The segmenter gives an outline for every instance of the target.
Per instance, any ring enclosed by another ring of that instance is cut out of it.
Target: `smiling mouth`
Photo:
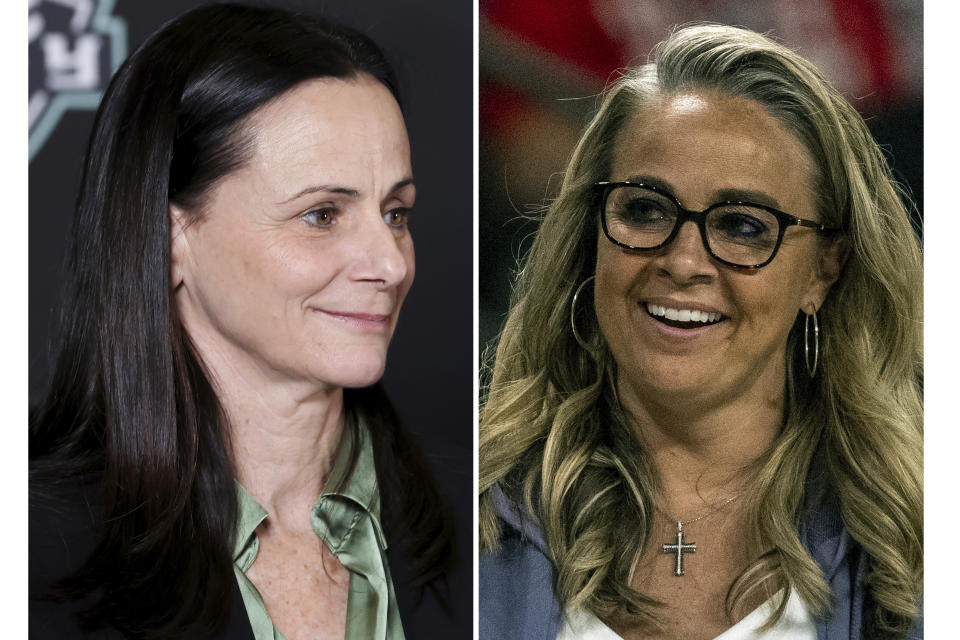
[[[698,310],[676,309],[649,303],[641,303],[649,316],[670,327],[682,329],[695,329],[714,325],[724,320],[725,316],[718,312],[706,312]]]
[[[391,316],[387,314],[351,313],[353,312],[333,311],[323,310],[326,314],[333,316],[347,319],[351,319],[363,321],[368,321],[385,322],[389,320]]]
[[[321,309],[314,309],[316,311],[341,322],[359,329],[365,330],[382,331],[389,327],[392,316],[388,314],[380,314],[358,313],[342,311],[337,311]]]

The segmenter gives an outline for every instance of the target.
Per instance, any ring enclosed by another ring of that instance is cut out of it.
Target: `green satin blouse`
[[[360,419],[354,430],[346,425],[325,487],[310,513],[311,528],[327,547],[350,572],[345,639],[350,640],[403,640],[404,636],[385,552],[387,547],[380,522],[380,500],[370,439],[366,426]],[[239,508],[234,558],[234,570],[256,640],[287,640],[274,625],[256,588],[245,573],[257,557],[259,543],[255,530],[268,515],[267,511],[237,482]],[[358,458],[352,472],[347,478],[354,445],[358,438],[359,444]]]

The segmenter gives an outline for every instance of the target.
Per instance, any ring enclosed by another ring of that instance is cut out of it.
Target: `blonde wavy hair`
[[[480,418],[480,536],[482,550],[498,551],[501,526],[493,508],[491,490],[495,484],[519,499],[541,524],[555,566],[557,595],[568,607],[583,607],[601,617],[624,613],[657,621],[658,602],[629,587],[632,567],[649,540],[658,477],[614,392],[615,363],[593,318],[578,327],[593,349],[581,348],[570,329],[571,301],[578,284],[594,273],[598,226],[591,186],[609,177],[613,145],[624,122],[660,95],[681,91],[711,90],[756,101],[802,142],[815,162],[818,216],[827,227],[840,228],[849,248],[844,270],[821,309],[821,365],[815,380],[808,377],[803,360],[803,324],[800,313],[787,341],[786,420],[768,455],[759,462],[749,513],[759,538],[772,550],[753,562],[730,587],[726,605],[729,615],[752,594],[789,585],[817,616],[830,616],[830,590],[821,570],[805,549],[799,533],[808,472],[815,454],[820,456],[848,532],[872,558],[866,583],[875,604],[873,633],[903,637],[918,614],[922,593],[922,258],[905,203],[911,201],[894,180],[884,157],[861,117],[806,59],[773,40],[748,30],[716,25],[697,25],[679,29],[655,49],[652,63],[626,71],[609,87],[570,160],[559,195],[549,207],[515,284],[511,307],[493,359]],[[767,623],[772,625],[783,614],[785,596]]]

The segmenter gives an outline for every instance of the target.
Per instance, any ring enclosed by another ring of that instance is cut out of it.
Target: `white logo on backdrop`
[[[127,31],[125,22],[112,14],[116,0],[29,0],[29,128],[29,156],[31,160],[42,147],[66,111],[73,109],[95,110],[110,79],[127,55]]]

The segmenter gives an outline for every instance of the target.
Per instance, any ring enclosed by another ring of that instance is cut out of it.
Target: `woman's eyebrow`
[[[723,189],[716,192],[716,196],[719,201],[740,201],[763,205],[777,209],[781,208],[776,199],[760,191],[741,189]]]
[[[660,178],[648,175],[634,175],[627,178],[626,182],[636,183],[640,183],[670,194],[675,196],[675,188],[667,181]]]
[[[714,200],[718,202],[729,201],[738,201],[749,202],[779,209],[780,205],[776,199],[761,191],[736,188],[728,188],[715,191]],[[657,177],[646,175],[637,175],[627,178],[628,182],[639,182],[678,197],[674,188],[669,182]]]
[[[354,199],[359,198],[361,194],[358,190],[346,187],[334,185],[311,185],[301,190],[292,196],[277,203],[279,205],[286,204],[308,194],[323,191],[331,193],[342,194]],[[414,182],[412,176],[399,181],[393,185],[389,191],[392,193]]]
[[[409,185],[414,184],[414,180],[411,176],[401,180],[394,184],[392,188],[388,192],[395,192]]]
[[[358,198],[360,194],[357,190],[345,187],[332,185],[312,185],[303,189],[292,196],[277,203],[279,205],[286,204],[308,194],[323,191],[347,195],[352,198]]]

